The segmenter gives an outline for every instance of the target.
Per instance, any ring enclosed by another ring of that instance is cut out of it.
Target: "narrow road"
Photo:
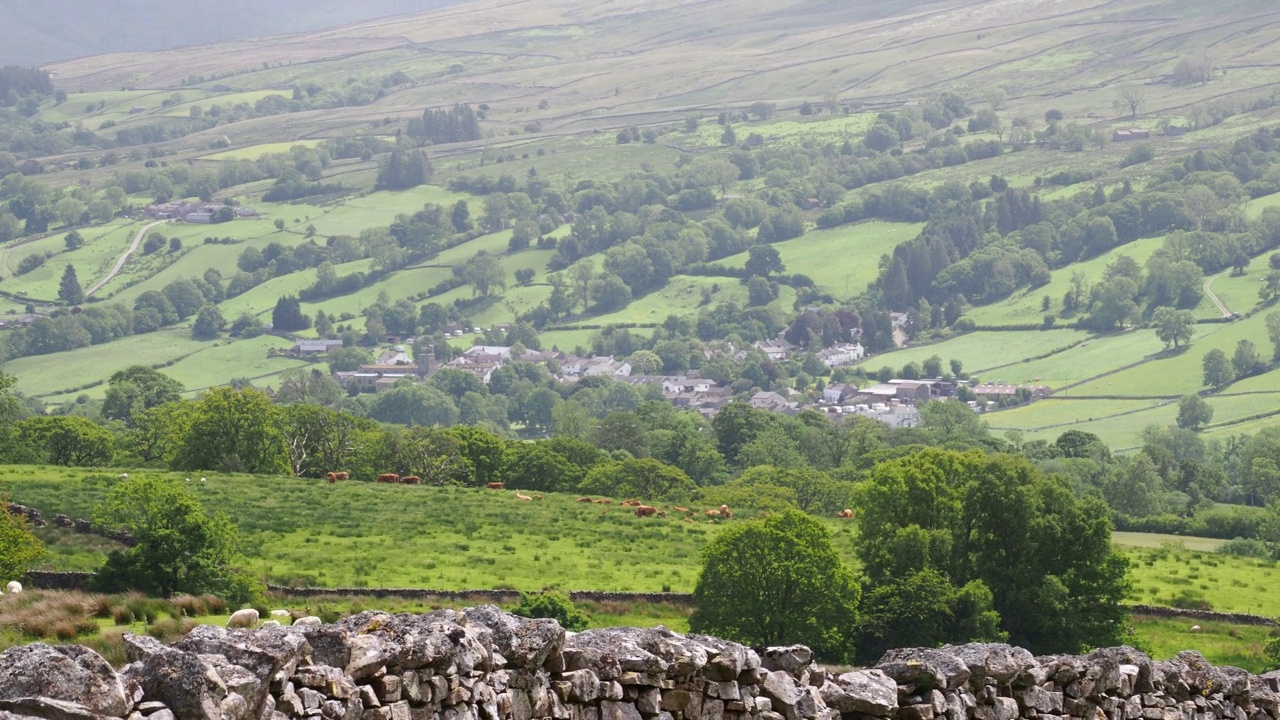
[[[153,228],[168,222],[167,220],[161,220],[145,226],[138,231],[130,247],[119,257],[111,271],[102,279],[96,283],[85,292],[86,298],[94,294],[118,275],[129,258],[137,249],[145,237],[147,232]]]
[[[1214,280],[1221,276],[1221,274],[1207,279],[1204,284],[1203,288],[1206,294],[1224,318],[1231,317],[1232,313],[1219,299],[1211,290],[1211,286]]]

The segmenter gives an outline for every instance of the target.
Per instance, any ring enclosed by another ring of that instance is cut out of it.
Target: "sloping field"
[[[5,363],[4,370],[17,378],[17,389],[25,394],[38,396],[60,393],[83,387],[88,382],[106,379],[112,373],[133,365],[160,366],[177,360],[212,344],[191,339],[189,329],[175,328],[151,333],[127,337],[105,345],[88,347],[57,354],[55,363],[50,356],[35,356],[15,359]]]
[[[798,238],[774,244],[789,274],[804,274],[813,279],[815,284],[838,297],[852,297],[865,291],[868,284],[876,279],[881,255],[891,253],[895,247],[916,237],[924,224],[882,222],[873,221],[824,230],[813,230]],[[748,257],[747,252],[722,259],[721,264],[730,267],[743,267]]]
[[[943,360],[945,371],[950,360],[957,359],[962,362],[965,372],[972,374],[983,373],[983,379],[992,381],[1021,382],[1025,373],[1020,365],[1027,359],[1057,351],[1065,352],[1067,348],[1086,340],[1091,336],[1086,332],[1066,329],[1042,331],[1011,331],[1007,332],[983,331],[964,334],[942,342],[903,349],[871,357],[858,365],[870,372],[889,365],[897,373],[906,363],[920,363],[935,355]]]
[[[1143,266],[1154,251],[1164,245],[1164,237],[1140,239],[1113,249],[1092,259],[1054,270],[1051,275],[1052,279],[1047,285],[1018,292],[1006,299],[971,309],[963,315],[981,326],[994,326],[1040,322],[1046,314],[1061,315],[1063,298],[1072,287],[1072,277],[1079,272],[1085,277],[1084,287],[1087,293],[1089,287],[1101,280],[1106,267],[1120,256],[1128,256]],[[1042,301],[1045,296],[1050,297],[1049,311],[1043,309]]]

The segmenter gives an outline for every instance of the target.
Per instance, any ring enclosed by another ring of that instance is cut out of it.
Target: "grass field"
[[[825,230],[813,230],[798,238],[774,244],[789,274],[803,274],[808,276],[820,287],[839,297],[852,297],[865,291],[868,284],[876,279],[879,269],[878,263],[881,255],[892,252],[895,247],[916,237],[923,225],[874,221]],[[742,267],[748,258],[746,252],[723,259],[722,264],[731,267]]]
[[[1166,543],[1154,548],[1127,548],[1124,553],[1130,558],[1135,588],[1135,603],[1170,606],[1201,606],[1218,611],[1280,616],[1280,594],[1275,593],[1276,582],[1280,579],[1280,570],[1276,562],[1230,556],[1182,548],[1175,543]]]
[[[1053,271],[1048,285],[1017,292],[1009,298],[970,309],[964,316],[983,326],[1035,323],[1041,321],[1046,314],[1061,315],[1063,297],[1072,288],[1071,279],[1077,272],[1086,276],[1085,286],[1086,290],[1101,279],[1106,266],[1122,255],[1128,256],[1143,266],[1152,254],[1164,244],[1164,237],[1140,239],[1118,247],[1089,260],[1073,264]],[[1043,309],[1043,299],[1046,295],[1051,299],[1048,311]]]
[[[721,303],[732,302],[744,307],[747,302],[747,291],[738,279],[726,277],[675,276],[663,288],[635,300],[622,309],[585,319],[584,322],[602,325],[628,323],[660,323],[671,315],[686,317],[694,315],[702,308],[709,308]],[[710,302],[703,304],[703,291],[709,292]]]
[[[30,395],[42,396],[68,392],[96,381],[105,381],[112,373],[133,365],[161,366],[209,346],[211,343],[191,339],[189,329],[173,328],[152,333],[130,336],[102,346],[92,346],[57,354],[57,362],[50,362],[50,356],[34,356],[11,360],[5,364],[5,371],[17,377],[17,390]]]
[[[511,493],[459,488],[434,489],[355,482],[328,485],[311,480],[238,476],[210,476],[208,482],[191,484],[204,504],[225,511],[237,521],[255,566],[275,582],[357,587],[508,588],[531,590],[547,588],[690,592],[696,579],[700,548],[724,526],[708,521],[684,523],[675,518],[653,520],[636,518],[624,508],[577,504],[572,495],[549,494],[543,502],[517,503]],[[0,470],[0,491],[50,514],[58,512],[85,518],[117,480],[115,473],[86,473],[80,469],[7,467]],[[838,547],[852,559],[852,526],[829,521]],[[377,512],[356,511],[352,508],[378,508]]]
[[[1181,544],[1187,550],[1197,552],[1213,552],[1223,545],[1225,541],[1219,539],[1160,534],[1115,531],[1112,535],[1112,541],[1115,545],[1132,548],[1158,548],[1167,543]]]
[[[935,355],[943,359],[944,371],[949,371],[947,364],[951,359],[959,359],[969,374],[984,373],[982,380],[1016,382],[1034,379],[1025,375],[1019,364],[1030,358],[1057,350],[1061,351],[1089,338],[1089,333],[1067,329],[1057,329],[1044,331],[976,332],[964,334],[942,342],[903,349],[869,358],[859,365],[871,372],[886,365],[898,371],[906,364],[912,362],[919,364]]]
[[[274,583],[353,587],[428,587],[438,589],[580,589],[689,592],[697,578],[700,550],[726,524],[637,518],[620,508],[576,503],[573,495],[549,494],[540,503],[518,503],[510,493],[479,489],[405,487],[351,481],[333,486],[310,480],[220,475],[189,485],[204,505],[229,513],[238,524],[252,563]],[[1279,570],[1276,563],[1214,554],[1220,540],[1117,532],[1112,539],[1131,562],[1135,590],[1131,601],[1144,604],[1198,604],[1220,611],[1280,615],[1280,598],[1273,591]],[[118,480],[115,473],[61,467],[0,467],[0,491],[43,511],[85,518]],[[1159,658],[1193,646],[1214,660],[1257,669],[1267,629],[1201,623],[1202,635],[1188,639],[1190,621],[1140,618],[1134,620],[1134,637]],[[687,629],[687,607],[620,602],[586,604],[595,626],[664,624],[678,630]],[[45,568],[89,570],[101,563],[112,543],[47,527],[39,532],[49,547]],[[396,611],[416,602],[362,598],[292,599],[280,596],[272,606],[314,613],[322,610],[346,613],[373,607]],[[826,519],[840,554],[854,564],[855,527]],[[468,603],[424,601],[430,607]],[[375,513],[354,508],[379,508]]]
[[[1194,621],[1137,615],[1132,618],[1133,637],[1157,660],[1168,660],[1182,650],[1197,650],[1214,664],[1239,667],[1254,673],[1262,673],[1272,668],[1264,653],[1266,643],[1275,636],[1276,629],[1267,626],[1237,625],[1212,621]],[[1200,630],[1192,632],[1192,625],[1200,625]]]
[[[75,267],[77,276],[83,287],[87,288],[108,272],[119,256],[127,247],[142,224],[125,220],[116,220],[111,223],[79,231],[86,244],[74,251],[67,251],[65,240],[67,232],[56,232],[45,238],[17,246],[9,246],[0,251],[0,277],[4,278],[3,287],[6,291],[42,300],[55,300],[60,279],[66,265],[70,264]],[[22,275],[14,275],[22,259],[32,255],[54,253],[41,267]]]

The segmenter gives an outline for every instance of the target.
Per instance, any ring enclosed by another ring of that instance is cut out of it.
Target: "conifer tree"
[[[71,264],[67,264],[64,270],[60,283],[58,295],[59,299],[66,303],[74,305],[79,304],[84,301],[84,293],[77,277],[75,269]]]

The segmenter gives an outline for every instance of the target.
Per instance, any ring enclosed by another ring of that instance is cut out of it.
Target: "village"
[[[597,376],[639,387],[657,386],[665,400],[680,409],[696,411],[711,419],[729,402],[744,401],[756,408],[792,415],[812,409],[834,417],[857,415],[874,419],[896,428],[916,427],[920,419],[919,406],[934,400],[965,397],[969,406],[979,412],[1016,402],[1043,398],[1052,392],[1049,387],[969,382],[948,378],[891,379],[861,388],[851,382],[833,382],[821,387],[820,398],[812,401],[809,395],[792,389],[760,391],[744,396],[693,369],[680,374],[637,374],[627,360],[606,356],[583,357],[554,350],[531,350],[521,347],[474,345],[446,364],[437,361],[431,351],[413,352],[411,343],[386,346],[373,362],[354,370],[333,372],[333,378],[350,393],[381,392],[403,382],[421,382],[443,368],[471,372],[488,385],[495,371],[514,361],[546,366],[558,381],[569,384]],[[862,344],[841,342],[813,353],[828,369],[851,366],[867,357]],[[294,356],[318,360],[343,346],[342,339],[299,340],[288,352]],[[781,362],[792,358],[802,351],[781,337],[754,343],[750,349],[762,352],[770,361]],[[703,353],[708,360],[725,351],[739,363],[748,357],[748,349],[706,347]]]

